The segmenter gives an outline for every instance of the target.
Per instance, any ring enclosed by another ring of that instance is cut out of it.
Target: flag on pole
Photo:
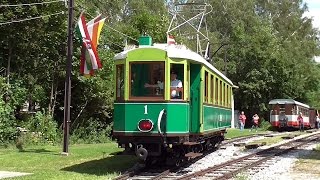
[[[167,43],[168,45],[175,44],[176,44],[176,42],[174,38],[175,37],[171,35],[167,35]]]
[[[100,16],[99,14],[97,17],[87,23],[87,28],[93,44],[96,48],[98,44],[98,42],[102,28],[104,24],[106,18],[102,18],[101,14]]]
[[[80,39],[82,44],[80,62],[80,73],[86,75],[84,76],[89,76],[94,74],[94,70],[96,70],[102,68],[101,62],[98,55],[97,50],[98,41],[100,36],[101,31],[105,20],[105,18],[102,19],[101,15],[99,15],[87,23],[86,24],[84,13],[81,13],[76,30]]]

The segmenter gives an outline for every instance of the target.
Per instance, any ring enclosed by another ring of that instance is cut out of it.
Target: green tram
[[[115,83],[114,121],[113,136],[116,138],[119,145],[129,152],[135,153],[139,159],[145,162],[153,162],[160,159],[177,163],[193,154],[200,154],[205,150],[217,147],[223,139],[227,128],[231,126],[231,121],[233,113],[233,83],[201,56],[182,45],[152,44],[151,37],[140,37],[140,46],[132,49],[126,50],[114,56],[115,64]]]

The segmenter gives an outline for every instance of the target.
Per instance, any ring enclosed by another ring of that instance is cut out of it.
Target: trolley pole
[[[63,141],[63,150],[62,154],[68,156],[69,133],[70,123],[71,123],[70,119],[70,115],[71,95],[71,78],[72,62],[73,42],[73,12],[74,0],[69,0],[68,9],[68,14],[69,12],[68,19],[68,29],[67,50],[66,71],[65,87],[64,108],[64,115],[63,134],[64,132]]]

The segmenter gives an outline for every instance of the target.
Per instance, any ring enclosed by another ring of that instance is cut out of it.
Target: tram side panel
[[[227,83],[219,78],[216,74],[211,72],[204,67],[202,72],[203,78],[202,85],[203,89],[202,92],[203,94],[202,101],[203,123],[202,133],[207,134],[218,132],[222,130],[224,131],[226,128],[231,127],[231,119],[232,113],[231,108],[231,92],[232,94],[231,88]]]

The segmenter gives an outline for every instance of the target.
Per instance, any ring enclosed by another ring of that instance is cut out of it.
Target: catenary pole
[[[66,71],[65,87],[64,108],[64,117],[63,134],[64,132],[63,141],[63,154],[68,155],[69,151],[68,152],[69,136],[69,130],[71,121],[70,120],[70,115],[71,95],[71,78],[72,62],[73,42],[73,12],[74,0],[69,0],[68,9],[68,29],[67,50]]]

